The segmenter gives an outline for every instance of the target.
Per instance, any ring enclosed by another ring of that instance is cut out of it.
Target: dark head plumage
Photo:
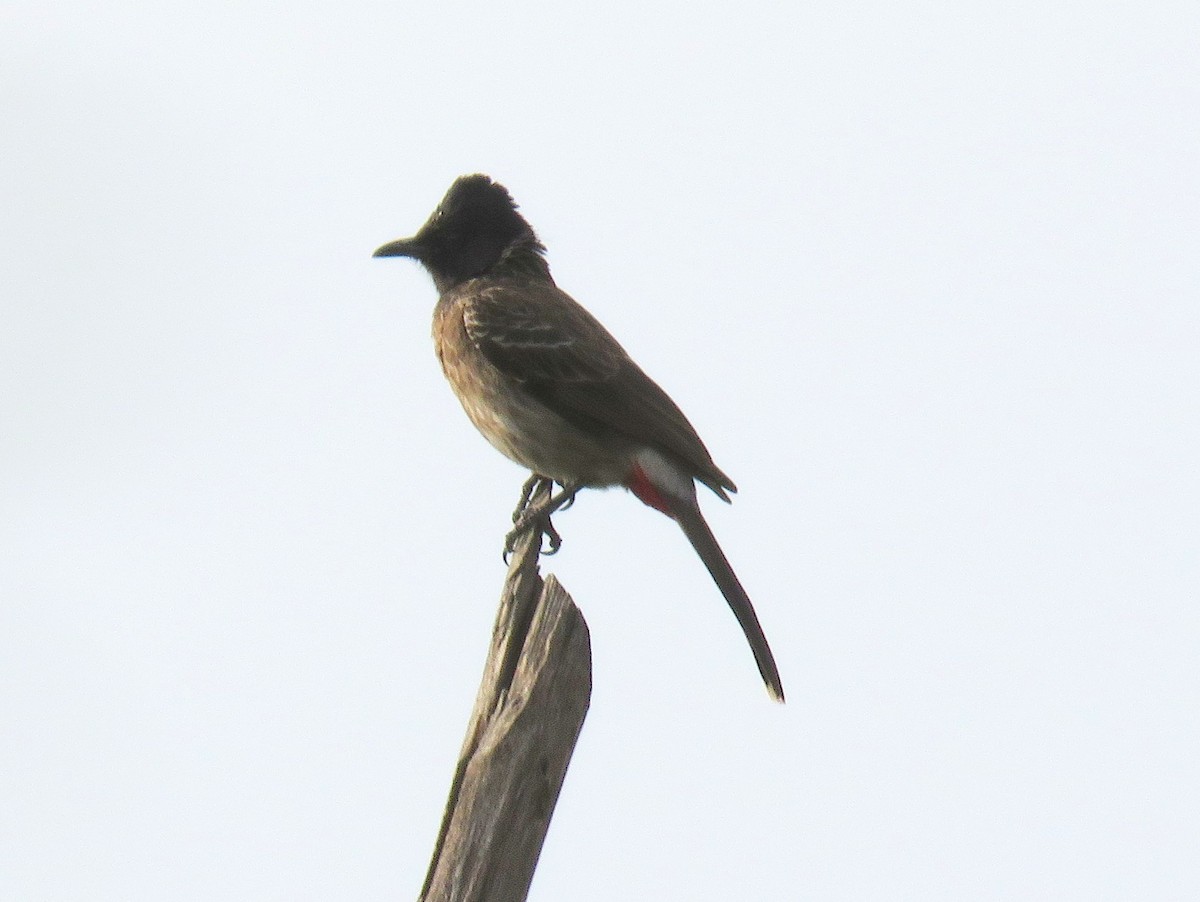
[[[376,250],[374,256],[406,256],[419,260],[430,273],[440,293],[470,279],[495,271],[507,261],[527,269],[532,257],[544,271],[543,247],[530,226],[522,216],[507,189],[482,173],[458,177],[430,217],[414,237],[387,243]]]

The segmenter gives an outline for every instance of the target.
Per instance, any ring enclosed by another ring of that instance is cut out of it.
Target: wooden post
[[[568,594],[552,575],[543,582],[537,570],[543,532],[535,528],[520,537],[506,578],[484,674],[458,762],[430,867],[420,898],[424,902],[524,902],[558,795],[590,701],[591,681],[590,641],[586,622]],[[541,487],[530,503],[549,497],[549,487]]]

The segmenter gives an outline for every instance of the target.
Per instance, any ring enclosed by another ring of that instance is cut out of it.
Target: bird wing
[[[731,480],[717,468],[694,428],[670,397],[637,366],[612,335],[588,311],[552,284],[531,284],[527,281],[492,280],[489,285],[475,285],[463,303],[465,331],[470,339],[491,363],[565,420],[581,428],[619,436],[664,450],[682,462],[694,476],[725,498],[724,490],[737,491]]]

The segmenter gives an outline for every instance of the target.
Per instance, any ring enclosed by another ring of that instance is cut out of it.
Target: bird
[[[416,235],[381,245],[372,256],[414,258],[428,272],[439,295],[433,315],[434,350],[446,377],[471,422],[497,450],[533,474],[523,493],[523,505],[535,480],[553,481],[563,488],[543,506],[522,512],[505,548],[511,550],[513,536],[541,517],[555,551],[558,540],[548,514],[573,502],[579,489],[624,487],[644,503],[675,521],[698,554],[741,626],[769,695],[782,703],[784,692],[777,664],[750,599],[701,513],[695,484],[701,483],[727,503],[737,486],[716,464],[691,423],[664,390],[645,374],[607,329],[587,310],[554,283],[546,257],[546,249],[505,187],[482,173],[458,177]]]

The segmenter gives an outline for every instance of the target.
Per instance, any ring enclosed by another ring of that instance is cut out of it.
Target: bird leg
[[[517,522],[521,515],[528,506],[531,498],[535,491],[547,478],[533,472],[530,477],[526,480],[522,487],[521,495],[517,506],[512,516],[513,523]],[[553,489],[553,482],[551,481],[551,489]]]
[[[549,539],[548,550],[541,552],[548,555],[556,553],[562,545],[562,538],[552,524],[551,515],[559,510],[571,506],[580,486],[565,484],[557,495],[552,493],[554,484],[553,480],[535,474],[524,484],[520,502],[513,516],[514,527],[505,538],[504,556],[505,562],[515,548],[516,541],[522,533],[536,525]],[[538,504],[530,504],[530,498],[543,484],[549,484],[551,491],[550,497]]]

